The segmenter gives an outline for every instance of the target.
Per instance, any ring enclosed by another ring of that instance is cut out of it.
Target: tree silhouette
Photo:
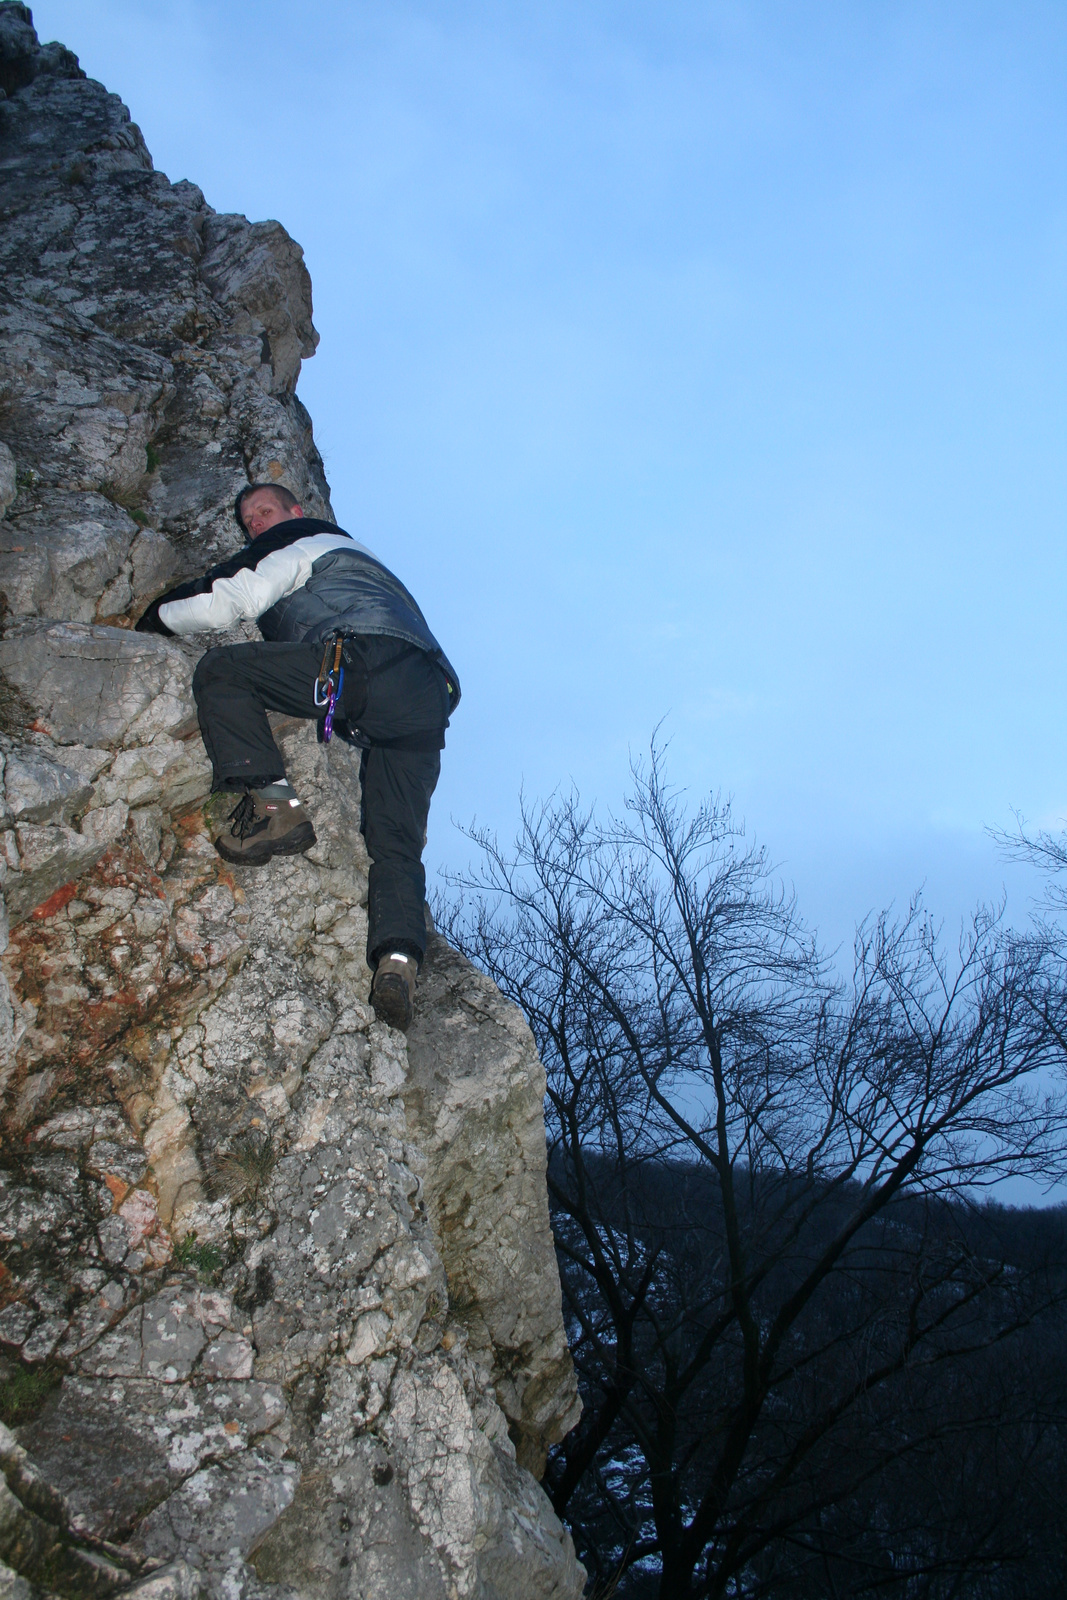
[[[567,1318],[585,1406],[581,1424],[552,1455],[545,1484],[591,1571],[595,1593],[670,1597],[739,1595],[992,1594],[1043,1547],[1033,1486],[1063,1484],[1061,1366],[1036,1362],[1032,1384],[1012,1366],[1037,1348],[1062,1350],[1064,1231],[1051,1230],[1037,1255],[976,1195],[1009,1174],[1053,1182],[1065,1173],[1067,1113],[1048,1076],[1063,1065],[1067,1018],[1064,960],[1048,928],[1018,936],[981,911],[950,952],[917,900],[899,921],[883,915],[858,930],[852,982],[836,979],[759,849],[747,846],[726,805],[711,799],[688,816],[654,745],[620,816],[601,821],[571,793],[528,807],[512,852],[479,831],[480,869],[452,881],[463,897],[440,909],[444,930],[526,1012],[548,1074],[549,1184]],[[1024,1538],[1014,1511],[1031,1495]]]

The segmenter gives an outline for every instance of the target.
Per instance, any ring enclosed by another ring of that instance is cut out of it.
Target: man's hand
[[[164,597],[160,597],[147,608],[135,625],[135,631],[155,634],[167,637],[174,637],[173,631],[164,624],[158,614],[158,607]]]

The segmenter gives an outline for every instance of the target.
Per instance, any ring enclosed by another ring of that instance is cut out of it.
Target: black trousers
[[[401,951],[421,960],[425,952],[425,873],[421,859],[430,802],[440,771],[440,749],[401,750],[378,747],[373,741],[439,736],[441,745],[450,707],[444,674],[427,655],[392,638],[369,636],[347,641],[344,695],[337,713],[373,742],[361,755],[362,829],[370,858],[367,956],[372,968],[386,952]],[[314,686],[324,650],[321,645],[253,642],[210,649],[199,661],[192,683],[204,745],[214,768],[214,790],[257,788],[285,777],[284,763],[269,729],[268,710],[320,720],[325,713],[314,704]]]

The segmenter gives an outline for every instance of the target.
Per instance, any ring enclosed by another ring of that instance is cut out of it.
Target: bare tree
[[[906,1510],[872,1547],[855,1529],[904,1461],[931,1461],[945,1442],[945,1382],[1045,1317],[1063,1296],[1062,1245],[1021,1269],[965,1223],[983,1186],[1020,1172],[1051,1183],[1065,1172],[1065,1101],[1040,1084],[1063,1060],[1067,1002],[1063,963],[1051,938],[1010,934],[995,914],[979,913],[950,953],[917,902],[898,922],[882,916],[858,932],[852,983],[836,980],[759,850],[746,845],[726,806],[712,799],[690,816],[666,783],[655,746],[620,817],[601,822],[571,794],[525,811],[513,852],[480,832],[481,869],[454,882],[464,899],[439,909],[448,933],[526,1012],[548,1072],[549,1182],[567,1312],[586,1408],[581,1425],[553,1455],[546,1484],[603,1592],[668,1596],[860,1594],[897,1583],[900,1593],[962,1594],[963,1575],[1011,1562],[1007,1544],[951,1525],[960,1513]],[[1003,1419],[972,1405],[970,1437]]]

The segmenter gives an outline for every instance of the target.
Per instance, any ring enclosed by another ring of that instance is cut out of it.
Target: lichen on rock
[[[409,1041],[373,1020],[365,961],[367,860],[359,828],[358,756],[343,743],[318,744],[312,725],[278,720],[288,771],[316,820],[317,846],[264,868],[227,868],[213,850],[209,774],[189,688],[199,646],[130,631],[143,606],[166,586],[236,547],[232,497],[252,477],[288,484],[311,513],[330,516],[328,485],[295,384],[317,342],[302,252],[279,224],[215,214],[195,185],[158,174],[128,113],[61,45],[39,45],[26,6],[0,2],[0,186],[5,223],[0,250],[0,890],[0,1126],[0,1593],[21,1597],[127,1594],[146,1600],[453,1597],[571,1600],[584,1574],[534,1475],[578,1413],[547,1215],[541,1069],[524,1021],[485,978],[434,937]]]

